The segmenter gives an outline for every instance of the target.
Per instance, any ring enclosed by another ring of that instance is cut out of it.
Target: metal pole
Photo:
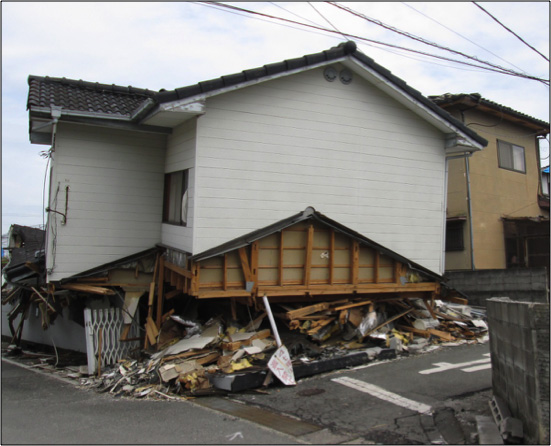
[[[278,348],[280,348],[282,345],[272,312],[266,295],[264,295],[263,298],[264,305],[271,325],[272,329],[276,342]]]

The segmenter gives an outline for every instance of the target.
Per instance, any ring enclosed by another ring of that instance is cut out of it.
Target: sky
[[[367,39],[470,63],[481,63],[422,43],[366,20],[365,16],[430,42],[522,74],[549,80],[549,62],[536,51],[549,58],[549,2],[484,2],[478,4],[523,40],[526,44],[471,2],[365,2],[337,3],[364,15],[360,17],[326,2],[227,2],[223,3],[335,31],[324,31],[197,2],[5,2],[1,3],[2,15],[2,235],[7,232],[11,224],[34,226],[44,223],[44,186],[47,182],[48,162],[40,153],[48,150],[49,146],[29,144],[27,107],[28,75],[50,76],[158,90],[163,88],[169,90],[266,64],[294,58],[328,49],[346,40],[354,40],[360,50],[426,96],[447,93],[480,93],[483,97],[549,123],[549,87],[540,81],[507,75],[361,40]],[[542,165],[549,164],[548,141],[543,141]],[[356,37],[343,37],[337,31]]]

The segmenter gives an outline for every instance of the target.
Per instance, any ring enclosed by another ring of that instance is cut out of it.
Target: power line
[[[218,10],[223,10],[219,7],[229,6],[227,5],[221,4],[214,2],[194,2],[197,4]],[[243,17],[250,17],[250,14],[242,13],[235,11],[228,10],[226,12]],[[303,31],[302,29],[296,26],[289,25],[285,24],[280,24],[278,25],[297,30]],[[254,19],[273,24],[273,22],[264,18],[258,17],[253,17]],[[313,34],[322,35],[326,35],[321,32],[311,31],[307,31]],[[305,25],[300,23],[300,22],[294,22],[303,26]]]
[[[526,76],[525,74],[516,72],[512,70],[500,66],[480,59],[475,56],[470,56],[462,52],[445,47],[405,31],[403,31],[392,26],[386,24],[376,19],[371,18],[350,8],[340,5],[336,2],[326,2],[351,14],[391,31],[427,45],[446,51],[489,66],[502,71],[508,72],[514,75],[519,75]]]
[[[548,85],[549,80],[519,73],[511,72],[511,70],[500,68],[498,69],[486,66],[471,63],[412,49],[399,46],[347,33],[341,33],[345,36],[349,38],[402,50],[455,63],[466,65],[497,73],[510,75],[514,76],[538,81]],[[276,20],[282,21],[334,34],[341,34],[337,31],[313,25],[310,25],[292,20],[242,8],[236,6],[215,2],[196,2],[210,6],[216,6],[231,10],[235,10]]]
[[[434,22],[451,32],[474,45],[491,54],[501,60],[520,70],[521,72],[526,73],[523,69],[508,61],[486,48],[473,41],[452,29],[433,18],[422,12],[405,2],[400,2],[404,5],[413,10],[419,14]]]
[[[545,55],[540,52],[535,48],[529,44],[523,39],[513,31],[502,23],[495,17],[485,9],[477,3],[473,1],[472,3],[484,12],[489,16],[501,26],[516,37],[527,46],[541,56],[548,62],[551,61]]]
[[[331,22],[311,3],[313,2],[308,2],[308,3],[329,25],[337,31],[346,39],[346,38],[342,32]]]
[[[272,5],[285,11],[290,14],[294,15],[294,16],[311,23],[319,26],[319,24],[309,19],[299,15],[281,6],[274,2],[268,2]]]

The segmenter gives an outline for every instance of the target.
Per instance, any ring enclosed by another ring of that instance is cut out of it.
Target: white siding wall
[[[194,232],[194,254],[301,211],[310,206],[341,223],[437,272],[441,272],[444,189],[444,135],[358,76],[347,86],[337,80],[331,83],[324,80],[322,68],[264,83],[209,99],[206,114],[198,120]]]
[[[61,225],[62,216],[50,212],[47,268],[54,268],[48,280],[58,280],[152,247],[161,240],[161,231],[163,180],[166,136],[153,134],[101,129],[93,127],[61,123],[58,128],[52,175],[52,186],[50,207],[60,212],[65,212],[65,188],[69,185],[67,224]]]
[[[165,166],[166,173],[189,169],[188,186],[188,221],[186,227],[166,224],[162,224],[162,243],[169,246],[188,252],[193,252],[193,229],[195,201],[194,196],[195,173],[196,119],[193,118],[175,129],[168,139]]]

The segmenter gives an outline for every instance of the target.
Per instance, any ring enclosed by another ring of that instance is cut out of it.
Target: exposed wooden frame
[[[304,283],[307,287],[310,283],[311,273],[312,253],[314,232],[314,227],[311,223],[307,229],[306,253],[305,254],[304,277]]]
[[[352,253],[351,258],[352,256],[351,262],[352,266],[351,267],[351,273],[352,277],[351,280],[353,285],[358,285],[359,277],[359,253],[360,249],[358,241],[354,240],[352,242],[352,250],[351,248]]]

